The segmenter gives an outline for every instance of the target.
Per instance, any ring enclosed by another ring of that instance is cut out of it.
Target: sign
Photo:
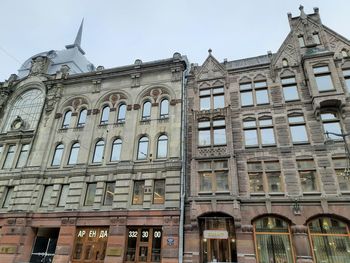
[[[90,238],[107,238],[108,236],[108,230],[100,229],[80,229],[77,233],[77,237],[79,238],[83,238],[85,235],[89,237]]]
[[[204,230],[203,234],[204,238],[209,239],[227,239],[228,237],[228,232],[225,230]]]
[[[123,251],[121,247],[109,247],[108,249],[107,247],[106,255],[109,256],[120,256],[122,255],[122,251]]]
[[[175,242],[174,238],[167,238],[167,245],[169,246],[173,246]]]
[[[17,250],[17,246],[1,246],[0,249],[0,253],[3,254],[15,254]]]

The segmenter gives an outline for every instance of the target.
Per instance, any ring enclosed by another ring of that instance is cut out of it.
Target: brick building
[[[187,148],[186,195],[184,234],[184,262],[238,262],[242,263],[317,262],[350,263],[350,237],[349,233],[350,197],[349,162],[342,137],[329,135],[336,142],[332,145],[326,144],[325,131],[337,134],[346,134],[350,132],[350,42],[321,23],[318,9],[314,8],[314,13],[306,15],[300,6],[300,16],[294,17],[288,13],[290,32],[276,53],[233,61],[217,62],[210,49],[208,58],[201,66],[193,65],[188,77],[187,92]],[[350,137],[344,137],[349,145]]]

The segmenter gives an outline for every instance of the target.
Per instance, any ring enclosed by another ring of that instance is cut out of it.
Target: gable
[[[225,77],[226,73],[225,69],[224,69],[218,61],[210,54],[206,60],[203,64],[198,74],[198,80],[204,80],[208,79],[221,78]]]

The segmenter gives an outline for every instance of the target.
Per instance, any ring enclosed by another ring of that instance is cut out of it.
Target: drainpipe
[[[187,122],[186,124],[187,116],[186,110],[187,102],[186,83],[187,75],[189,71],[188,66],[188,61],[186,57],[182,57],[186,64],[186,68],[183,73],[182,84],[182,99],[181,122],[181,145],[180,143],[181,151],[181,172],[180,177],[181,175],[180,182],[180,212],[179,235],[179,263],[183,263],[184,239],[184,217],[185,187],[185,171],[187,162],[186,159],[186,136]]]

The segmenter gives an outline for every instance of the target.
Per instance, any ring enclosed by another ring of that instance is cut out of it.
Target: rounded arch
[[[77,96],[71,96],[67,98],[61,103],[60,104],[58,108],[58,112],[60,112],[64,111],[65,108],[70,107],[73,111],[74,112],[79,111],[80,108],[84,106],[89,109],[90,107],[91,109],[91,103],[90,99],[87,96],[81,95]]]
[[[312,216],[311,216],[307,219],[305,221],[304,225],[308,225],[311,222],[319,218],[332,218],[340,221],[346,224],[350,227],[350,221],[346,216],[348,215],[341,215],[333,213],[319,213]]]
[[[147,86],[144,90],[137,95],[135,101],[136,103],[140,104],[145,100],[143,99],[148,98],[153,102],[157,102],[161,96],[169,96],[169,100],[172,98],[176,98],[176,95],[173,89],[167,85],[163,84],[159,84],[155,85],[151,85]]]
[[[234,218],[234,215],[229,213],[230,212],[220,212],[222,211],[216,212],[210,211],[207,211],[203,212],[197,216],[197,219],[203,217],[229,217]]]
[[[277,218],[282,220],[288,223],[290,227],[291,226],[294,225],[294,224],[291,218],[290,219],[287,215],[283,215],[275,213],[265,213],[256,216],[251,219],[251,224],[254,225],[254,221],[255,222],[264,218],[269,217]]]
[[[122,91],[118,90],[120,91],[111,91],[107,92],[101,96],[98,100],[95,105],[96,108],[102,108],[104,104],[109,104],[111,108],[115,108],[121,101],[123,101],[127,104],[125,105],[131,104],[130,98],[132,98],[132,96],[127,92],[123,90]]]

